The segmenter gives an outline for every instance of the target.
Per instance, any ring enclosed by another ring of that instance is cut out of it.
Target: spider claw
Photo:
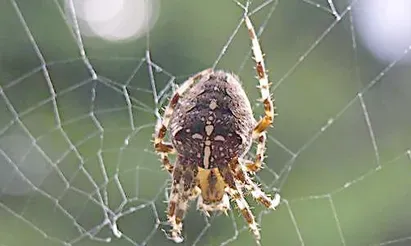
[[[173,230],[169,233],[167,233],[163,228],[162,230],[165,235],[167,239],[172,240],[176,243],[180,243],[184,241],[184,239],[180,234],[180,233]]]
[[[276,210],[276,209],[279,205],[281,201],[281,195],[280,197],[279,193],[275,193],[274,197],[271,201],[271,204],[270,209]]]

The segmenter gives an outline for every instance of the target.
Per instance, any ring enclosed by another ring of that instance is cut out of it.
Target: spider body
[[[239,78],[235,75],[227,72],[210,69],[205,70],[191,77],[181,85],[172,97],[164,112],[163,119],[158,121],[154,141],[154,147],[161,157],[164,168],[172,175],[172,185],[168,203],[167,216],[172,227],[169,237],[176,242],[182,242],[182,222],[190,200],[198,199],[197,208],[207,215],[209,211],[219,211],[226,212],[230,207],[230,198],[234,201],[245,219],[258,243],[260,234],[254,217],[244,197],[243,191],[249,192],[259,202],[268,208],[274,209],[280,204],[280,197],[277,193],[273,200],[262,191],[250,176],[260,169],[264,157],[266,138],[265,129],[272,124],[274,117],[274,106],[269,93],[269,83],[265,69],[263,56],[252,25],[246,14],[244,18],[252,43],[252,47],[256,63],[256,71],[265,112],[264,117],[257,122],[254,118],[249,100],[241,85]],[[254,141],[258,143],[254,161],[246,160],[245,157]],[[175,164],[171,164],[168,156],[171,152],[177,154]],[[168,130],[170,130],[171,144],[164,141]]]
[[[203,210],[207,215],[207,211],[227,209],[226,197],[223,200],[224,192],[224,181],[219,170],[224,170],[235,157],[241,157],[248,152],[252,140],[251,135],[256,122],[253,116],[250,103],[236,76],[222,71],[209,71],[179,101],[174,110],[170,123],[171,141],[177,152],[176,169],[185,169],[182,182],[186,184],[194,181],[201,190],[201,198],[198,204],[198,208]]]
[[[171,140],[179,156],[184,156],[187,162],[194,163],[202,168],[209,169],[228,164],[235,156],[241,156],[248,151],[251,143],[251,137],[252,131],[256,123],[253,116],[250,103],[237,78],[230,74],[220,71],[210,71],[210,73],[203,77],[180,100],[175,109],[170,121]]]

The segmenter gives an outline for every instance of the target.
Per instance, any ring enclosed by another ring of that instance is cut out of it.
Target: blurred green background
[[[61,0],[12,1],[0,1],[0,246],[34,245],[173,245],[161,230],[168,230],[165,213],[169,180],[150,144],[157,112],[172,93],[173,85],[180,84],[192,74],[211,66],[238,74],[253,104],[257,118],[262,111],[256,100],[259,96],[250,51],[250,44],[245,27],[240,24],[243,11],[234,1],[204,1],[179,0],[152,2],[158,19],[152,26],[149,36],[115,42],[85,35],[87,29],[78,18],[87,59],[98,76],[94,78],[80,54],[80,46],[68,2]],[[262,245],[411,245],[411,153],[407,153],[411,145],[411,116],[409,112],[411,89],[411,67],[400,56],[391,64],[377,61],[363,46],[353,25],[352,11],[344,12],[349,5],[353,11],[357,6],[349,1],[334,1],[339,12],[344,14],[339,22],[330,12],[328,2],[294,0],[265,2],[254,0],[249,8],[259,10],[251,16],[258,32],[262,30],[261,40],[279,115],[269,133],[266,166],[255,178],[268,193],[280,192],[284,201],[276,212],[268,212],[248,198],[261,225]],[[228,217],[216,216],[206,219],[196,211],[193,205],[184,222],[184,245],[253,245],[254,241],[241,216],[234,210]],[[114,236],[109,223],[115,220],[122,235],[119,239]],[[153,72],[151,77],[146,54],[150,50]]]

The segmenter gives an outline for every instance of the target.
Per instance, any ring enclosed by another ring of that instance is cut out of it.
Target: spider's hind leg
[[[258,244],[261,237],[259,230],[258,225],[255,220],[255,218],[248,204],[243,195],[242,190],[232,173],[229,167],[219,167],[219,170],[223,177],[227,185],[226,191],[229,195],[236,203],[240,211],[247,223],[254,236],[254,237]]]
[[[169,199],[168,203],[167,214],[168,220],[172,227],[171,232],[170,230],[170,235],[167,235],[168,237],[174,241],[174,242],[179,243],[183,241],[183,239],[181,236],[182,224],[181,220],[178,220],[176,214],[177,216],[177,208],[181,206],[180,205],[182,186],[181,181],[182,171],[180,168],[176,168],[173,172],[173,181],[172,185]]]
[[[237,160],[233,160],[230,165],[230,167],[235,176],[236,179],[241,182],[241,184],[245,189],[251,193],[251,194],[255,199],[266,207],[270,209],[276,209],[276,207],[280,204],[281,198],[279,194],[277,193],[275,194],[273,199],[263,191],[260,188],[249,176],[247,172],[244,170],[245,166],[245,165],[241,164],[238,159]]]
[[[196,173],[196,169],[183,167],[181,164],[177,163],[174,169],[173,174],[173,181],[170,198],[168,209],[168,219],[172,227],[169,237],[171,239],[176,243],[180,243],[184,240],[181,234],[182,229],[183,225],[183,220],[186,212],[188,208],[188,202],[200,194],[199,193],[195,180]]]

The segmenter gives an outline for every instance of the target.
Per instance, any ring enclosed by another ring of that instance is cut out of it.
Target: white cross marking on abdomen
[[[210,116],[206,122],[205,128],[204,129],[206,134],[206,138],[204,144],[205,144],[203,152],[204,152],[203,161],[204,168],[208,169],[210,165],[211,152],[212,150],[211,146],[211,142],[210,137],[214,129],[214,127],[212,124],[211,120],[213,120],[213,118],[214,117]],[[210,113],[211,115],[211,110],[212,111],[218,107],[218,106],[215,99],[212,99],[210,103],[209,108],[211,109]]]

